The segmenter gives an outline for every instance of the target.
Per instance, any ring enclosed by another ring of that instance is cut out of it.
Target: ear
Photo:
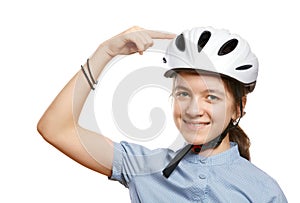
[[[247,102],[247,96],[243,96],[242,99],[243,112],[240,112],[240,109],[239,111],[242,118],[246,113],[244,110]]]
[[[247,96],[243,96],[242,99],[242,110],[243,110],[241,113],[240,107],[240,103],[237,104],[235,113],[233,114],[232,119],[233,120],[235,120],[239,118],[239,117],[243,117],[246,113],[244,110],[246,105],[247,100]]]

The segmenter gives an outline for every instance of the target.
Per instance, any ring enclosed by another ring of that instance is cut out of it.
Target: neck
[[[202,149],[200,152],[196,152],[194,149],[193,151],[198,154],[202,156],[208,157],[211,156],[221,153],[229,149],[230,149],[230,145],[229,134],[227,134],[225,138],[222,141],[220,145],[215,148]]]

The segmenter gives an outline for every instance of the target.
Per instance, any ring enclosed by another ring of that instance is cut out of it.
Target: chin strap
[[[219,146],[224,138],[225,138],[228,132],[231,128],[235,126],[231,120],[229,124],[227,127],[223,132],[223,133],[209,142],[205,144],[200,145],[196,145],[190,144],[187,145],[179,151],[176,155],[165,168],[163,171],[163,174],[167,179],[175,169],[184,156],[194,147],[195,147],[195,152],[199,153],[202,150],[210,149],[211,148],[215,148]]]
[[[170,162],[165,168],[163,171],[163,174],[167,179],[175,169],[184,156],[191,150],[193,146],[192,144],[189,144],[187,145],[182,149],[180,151]]]
[[[195,152],[198,153],[202,150],[204,150],[218,147],[226,136],[229,131],[230,130],[238,125],[241,118],[240,116],[235,123],[232,119],[224,131],[218,136],[209,142],[205,144],[199,145],[195,145],[189,144],[187,145],[178,152],[178,153],[170,162],[164,169],[162,172],[165,177],[168,178],[175,169],[184,156],[194,147],[195,147]],[[242,100],[240,103],[240,109],[242,113]]]

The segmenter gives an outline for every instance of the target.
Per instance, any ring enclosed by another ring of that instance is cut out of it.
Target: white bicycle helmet
[[[173,77],[177,71],[187,69],[192,69],[213,72],[235,79],[248,87],[250,92],[253,90],[257,79],[258,71],[258,61],[256,56],[252,53],[248,43],[238,35],[232,34],[227,30],[223,29],[215,29],[211,27],[198,27],[185,31],[172,40],[166,51],[165,57],[163,58],[163,62],[167,64],[170,69],[164,73],[164,77]]]

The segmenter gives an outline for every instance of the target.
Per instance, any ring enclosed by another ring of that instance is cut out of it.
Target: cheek
[[[173,119],[177,128],[180,129],[181,129],[182,121],[182,117],[184,116],[186,109],[188,106],[189,105],[187,101],[184,102],[180,101],[176,101],[176,99],[173,103]]]
[[[182,113],[182,108],[179,104],[178,102],[174,101],[173,106],[173,118],[177,127],[179,127],[178,125],[180,124],[178,123],[181,117]]]
[[[230,103],[223,103],[214,106],[211,113],[211,117],[214,123],[218,125],[219,127],[223,127],[223,128],[227,126],[232,117],[233,113],[232,107],[231,107]]]

